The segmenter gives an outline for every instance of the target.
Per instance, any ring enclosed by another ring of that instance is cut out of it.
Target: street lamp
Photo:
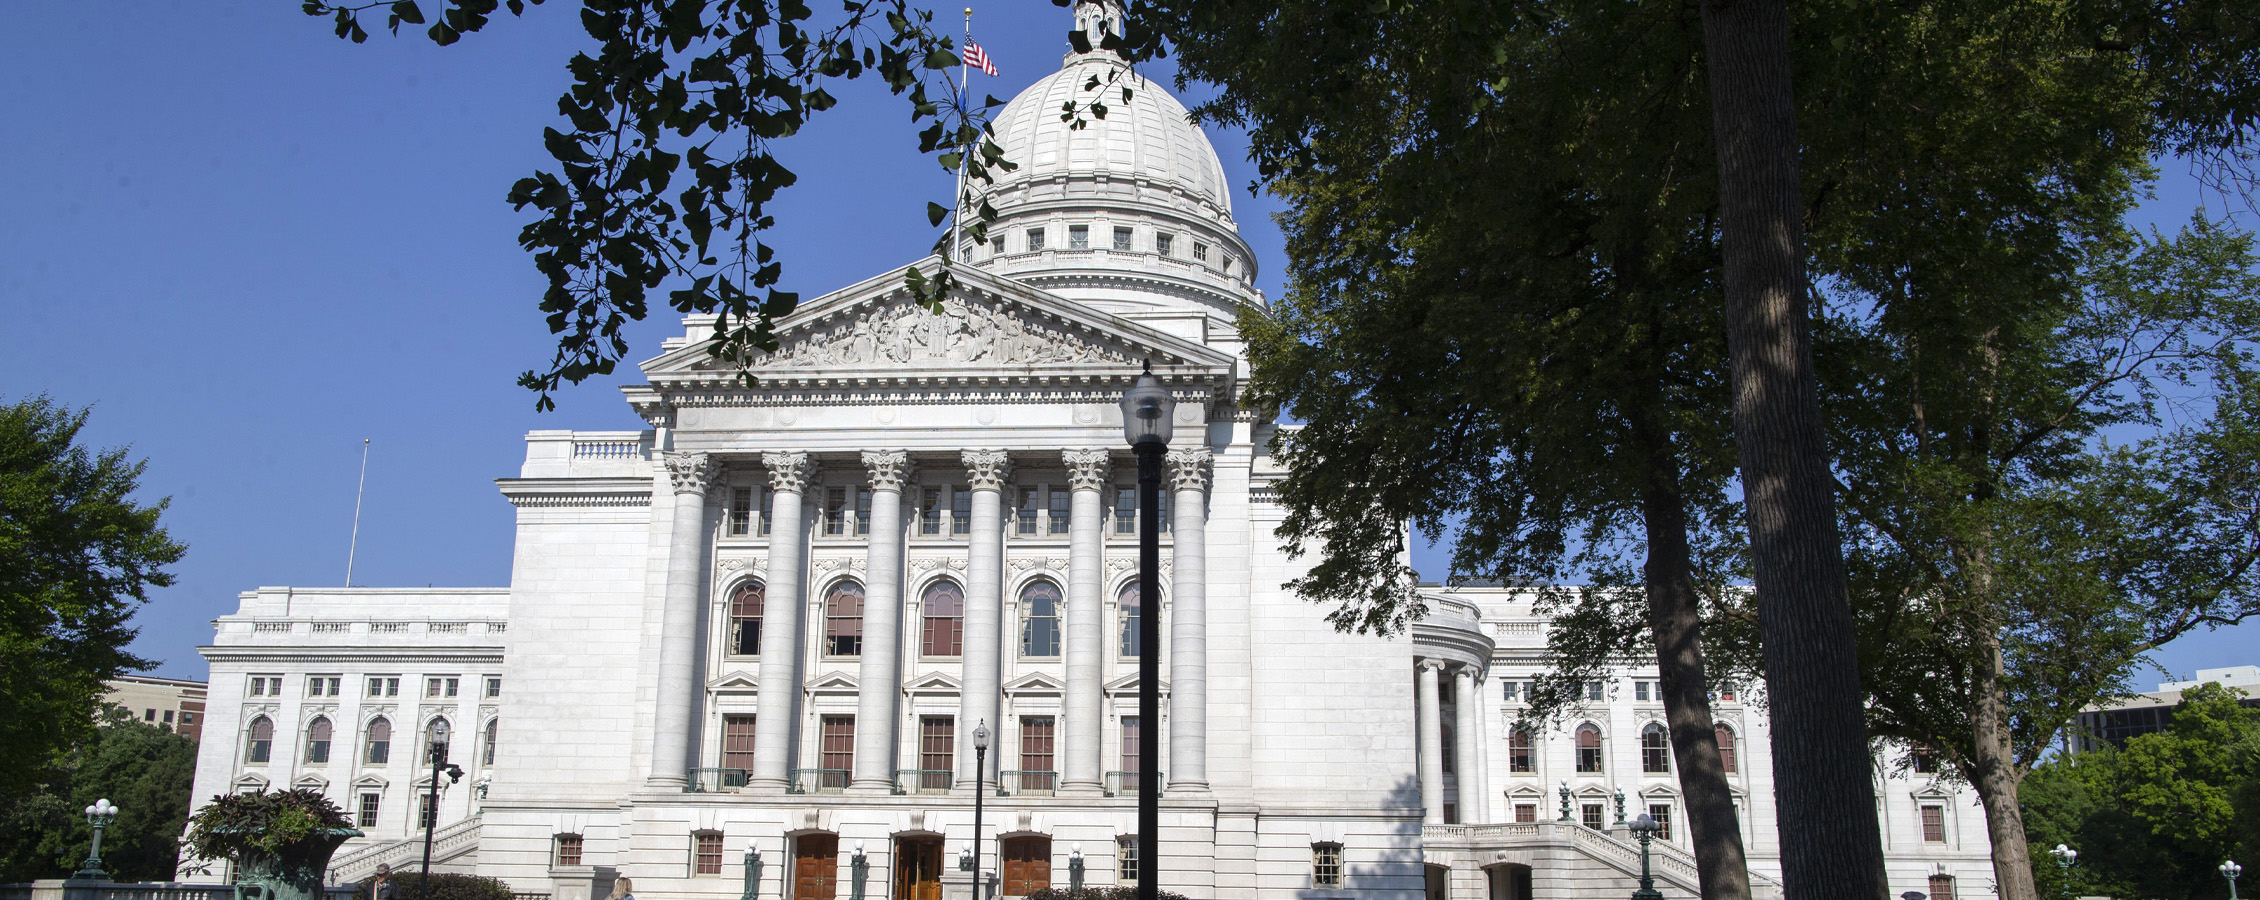
[[[757,897],[761,871],[761,859],[757,841],[749,838],[744,855],[744,882],[741,900],[753,900]]]
[[[1560,781],[1558,790],[1561,810],[1560,821],[1566,823],[1572,821],[1570,789],[1566,779]]]
[[[1161,680],[1159,665],[1159,496],[1163,458],[1172,434],[1174,399],[1152,374],[1149,359],[1142,373],[1120,401],[1125,438],[1135,452],[1138,461],[1139,555],[1139,759],[1138,867],[1137,900],[1158,900],[1158,824],[1160,711],[1157,691]]]
[[[1621,785],[1615,788],[1613,794],[1615,817],[1615,825],[1622,826],[1628,824],[1625,815],[1625,807],[1626,795]]]
[[[978,721],[973,735],[976,752],[976,798],[973,845],[971,856],[973,867],[973,895],[976,900],[981,899],[981,870],[979,865],[985,784],[985,755],[989,746],[990,734],[983,719]]]
[[[852,879],[850,900],[865,900],[869,866],[863,841],[859,840],[854,845],[851,860]]]
[[[1632,820],[1629,827],[1640,843],[1642,868],[1639,889],[1632,894],[1633,900],[1662,900],[1662,895],[1654,888],[1650,865],[1650,844],[1662,827],[1649,813],[1641,813]]]
[[[418,886],[418,899],[429,897],[429,880],[434,831],[438,815],[437,804],[440,774],[448,774],[450,784],[460,781],[464,771],[458,766],[447,762],[447,751],[450,729],[445,719],[435,719],[428,731],[428,755],[431,768],[430,784],[424,814],[425,836],[421,874]]]
[[[1081,843],[1072,844],[1069,866],[1072,890],[1079,890],[1083,887],[1085,871],[1085,865]]]
[[[71,881],[109,881],[109,875],[101,868],[100,849],[103,832],[120,810],[105,798],[84,808],[83,812],[92,831],[92,838],[89,856],[82,863],[81,868],[70,876]]]
[[[2063,876],[2066,896],[2070,896],[2074,893],[2070,887],[2069,870],[2075,863],[2078,852],[2059,842],[2054,849],[2047,851],[2049,855],[2055,858],[2059,864],[2060,872]]]
[[[2218,869],[2228,880],[2230,889],[2230,900],[2237,900],[2237,881],[2242,869],[2237,863],[2232,860],[2223,863]]]

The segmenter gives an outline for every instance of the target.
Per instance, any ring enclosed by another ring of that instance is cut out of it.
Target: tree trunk
[[[1700,617],[1687,538],[1683,497],[1665,485],[1670,473],[1651,470],[1652,485],[1641,499],[1649,555],[1645,563],[1646,589],[1672,749],[1704,900],[1748,900],[1752,894],[1732,796],[1716,741],[1700,639]]]
[[[2003,666],[1997,637],[1986,635],[1989,656],[1979,674],[1972,711],[1973,752],[1968,762],[1968,775],[1984,810],[1999,900],[2039,900],[2032,871],[2029,849],[2018,798],[2021,777],[2015,760],[2001,678]]]
[[[1734,424],[1749,525],[1768,690],[1785,895],[1799,899],[1887,900],[1854,633],[1806,319],[1800,192],[1785,0],[1707,0],[1701,5],[1719,171],[1720,217]]]

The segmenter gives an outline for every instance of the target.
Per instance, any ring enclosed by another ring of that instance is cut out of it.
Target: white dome
[[[1017,182],[1044,181],[1063,176],[1127,181],[1141,179],[1194,200],[1225,221],[1231,221],[1226,176],[1211,142],[1188,118],[1187,110],[1159,85],[1133,73],[1106,54],[1096,53],[1071,58],[1066,66],[1023,91],[999,114],[993,126],[1006,158],[1021,167],[996,179],[1001,190]],[[1071,102],[1081,108],[1086,127],[1074,129],[1060,119],[1063,107]],[[1095,101],[1108,107],[1106,119],[1095,118],[1087,107]],[[1129,104],[1120,102],[1124,86],[1132,91]],[[1095,77],[1101,86],[1084,89]]]

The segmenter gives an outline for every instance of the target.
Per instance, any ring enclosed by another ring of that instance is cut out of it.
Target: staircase
[[[332,859],[329,865],[329,884],[357,882],[372,877],[378,865],[387,863],[396,871],[421,866],[424,843],[422,834],[412,838],[372,842]],[[473,815],[436,830],[432,837],[432,862],[438,864],[477,850],[482,817]]]

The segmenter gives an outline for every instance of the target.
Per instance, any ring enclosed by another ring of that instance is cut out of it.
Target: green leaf
[[[457,42],[460,38],[460,33],[442,22],[432,24],[427,33],[431,40],[439,46],[447,46]]]
[[[923,62],[926,69],[943,69],[960,64],[959,58],[949,50],[937,48],[929,53]]]
[[[1092,52],[1092,48],[1086,33],[1080,29],[1074,29],[1069,32],[1069,42],[1076,53],[1085,54]]]
[[[397,0],[390,8],[390,13],[401,21],[410,24],[425,24],[425,17],[414,0]]]
[[[950,209],[929,201],[927,212],[931,225],[937,226],[950,215]]]

